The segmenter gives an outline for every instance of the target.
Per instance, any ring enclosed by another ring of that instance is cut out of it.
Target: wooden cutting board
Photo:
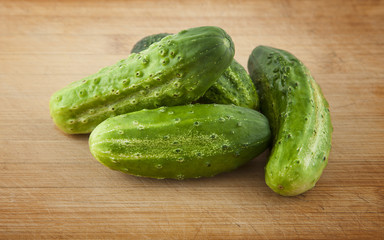
[[[344,1],[340,0],[318,1],[201,1],[89,1],[1,1],[0,6],[0,239],[265,239],[384,239],[384,1]],[[179,181],[138,178],[108,169],[94,159],[88,150],[88,135],[70,136],[58,131],[50,118],[48,104],[50,95],[55,91],[127,56],[135,42],[146,35],[163,32],[175,33],[183,29],[203,25],[216,25],[226,30],[232,37],[236,47],[236,59],[245,66],[252,49],[261,44],[285,49],[293,53],[307,65],[329,101],[334,131],[329,163],[316,187],[311,191],[296,197],[283,197],[274,193],[265,185],[263,168],[266,162],[267,152],[238,170],[211,178]]]

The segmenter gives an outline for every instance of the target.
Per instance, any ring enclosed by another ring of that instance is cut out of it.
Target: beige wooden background
[[[384,233],[384,40],[384,2],[372,0],[350,1],[335,0],[323,1],[291,1],[287,0],[259,1],[221,1],[217,0],[175,1],[160,0],[156,1],[0,1],[0,239],[211,239],[383,239]],[[303,195],[289,198],[276,195],[265,185],[263,169],[266,159],[266,153],[236,171],[205,179],[180,181],[139,178],[109,170],[93,159],[88,148],[88,136],[71,136],[61,133],[50,120],[48,102],[51,94],[71,82],[86,76],[127,56],[135,42],[146,35],[162,32],[174,33],[186,28],[212,24],[221,27],[232,36],[236,47],[236,59],[245,66],[253,48],[261,44],[285,49],[295,54],[308,66],[329,101],[334,128],[333,145],[328,165],[316,187]]]

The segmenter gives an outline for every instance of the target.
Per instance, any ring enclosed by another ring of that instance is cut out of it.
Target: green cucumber
[[[234,59],[230,65],[219,78],[207,91],[198,101],[201,103],[233,104],[238,106],[245,107],[257,110],[259,109],[259,100],[257,92],[255,86],[250,77],[246,71],[243,66]]]
[[[233,60],[231,64],[219,78],[197,102],[204,103],[231,104],[258,110],[259,108],[259,101],[256,89],[250,77],[244,67],[235,60]],[[160,33],[145,37],[137,42],[131,51],[131,52],[139,52],[145,50],[152,44],[171,34],[165,33]]]
[[[131,51],[131,53],[138,53],[146,49],[151,45],[154,43],[159,41],[165,37],[172,34],[164,33],[158,33],[160,34],[155,34],[147,36],[138,41],[134,46]]]
[[[125,114],[108,119],[95,128],[91,134],[89,140],[90,151],[95,158],[103,164],[112,169],[138,176],[157,178],[170,178],[177,179],[207,177],[233,170],[259,155],[268,147],[271,135],[267,118],[255,110],[231,105],[207,104],[163,107],[156,109],[139,111]]]
[[[278,194],[286,196],[294,196],[302,193],[314,187],[327,164],[331,145],[332,127],[328,104],[322,93],[320,88],[311,75],[308,69],[297,58],[287,51],[264,46],[257,46],[249,57],[248,70],[259,92],[261,107],[261,111],[269,120],[271,127],[273,139],[273,146],[265,170],[265,180],[267,185]]]
[[[153,44],[147,49],[137,54],[133,53],[126,59],[120,61],[114,65],[102,69],[97,73],[75,82],[53,94],[50,101],[50,113],[57,126],[66,133],[89,133],[101,122],[110,117],[147,108],[152,109],[162,106],[183,105],[194,101],[201,97],[206,91],[218,78],[231,63],[234,55],[234,46],[230,37],[221,28],[208,26],[184,30],[177,34],[168,36]]]

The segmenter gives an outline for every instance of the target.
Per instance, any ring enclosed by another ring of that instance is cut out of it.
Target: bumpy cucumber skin
[[[247,72],[241,64],[240,64],[234,59],[231,64],[224,72],[215,83],[211,86],[199,101],[201,103],[233,104],[238,106],[245,107],[257,110],[259,109],[259,100],[257,92],[255,86]]]
[[[125,114],[108,119],[95,128],[89,139],[90,152],[98,161],[112,169],[135,175],[162,179],[167,178],[177,179],[207,177],[233,170],[254,158],[268,147],[271,137],[268,120],[263,114],[251,109],[230,105],[208,104],[184,105],[186,106],[163,107],[156,109],[139,111]]]
[[[146,108],[151,109],[163,106],[169,106],[187,104],[200,98],[225,70],[232,61],[234,54],[234,46],[230,37],[222,28],[207,26],[184,30],[177,34],[168,36],[153,44],[147,49],[137,54],[133,53],[126,59],[122,60],[116,64],[102,69],[95,74],[73,83],[53,94],[50,101],[50,113],[57,126],[66,133],[89,133],[100,123],[110,117]]]
[[[246,70],[234,59],[231,64],[218,79],[197,102],[202,103],[232,104],[243,107],[259,110],[259,98],[255,86]],[[170,34],[164,33],[160,33],[145,37],[136,43],[131,52],[139,52],[148,48],[151,44],[161,40],[161,39]]]
[[[286,51],[264,46],[257,46],[249,57],[248,70],[259,92],[261,107],[261,111],[269,120],[271,127],[273,139],[273,145],[265,171],[265,182],[272,190],[281,195],[288,196],[298,195],[314,187],[327,164],[331,145],[331,137],[333,129],[329,111],[329,106],[321,91],[319,85],[315,82],[307,68],[294,56]]]
[[[151,45],[154,43],[159,41],[165,37],[172,34],[166,33],[158,33],[160,34],[155,34],[147,36],[138,41],[134,46],[131,51],[131,53],[138,53],[146,49]]]

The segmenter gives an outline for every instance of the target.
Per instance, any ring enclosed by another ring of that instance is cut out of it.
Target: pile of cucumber
[[[50,114],[56,125],[65,133],[74,134],[90,133],[89,142],[90,151],[95,158],[109,168],[134,175],[161,179],[166,178],[180,179],[206,177],[233,170],[253,159],[270,147],[271,151],[265,170],[266,184],[275,192],[285,196],[298,195],[312,188],[318,180],[327,164],[331,145],[332,125],[327,101],[306,67],[294,56],[286,51],[264,46],[255,47],[249,58],[248,65],[249,74],[234,58],[234,45],[230,36],[221,28],[209,26],[186,29],[176,34],[161,33],[145,37],[136,44],[127,58],[94,74],[72,83],[53,94],[50,100]]]

